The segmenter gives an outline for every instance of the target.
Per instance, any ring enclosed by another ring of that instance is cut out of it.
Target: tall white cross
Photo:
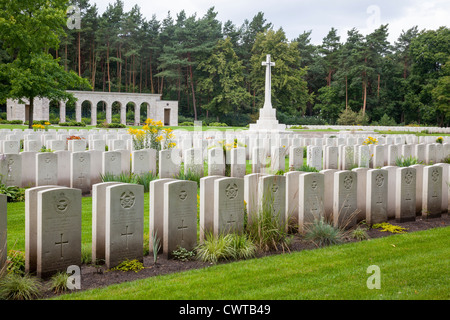
[[[271,56],[268,54],[266,57],[266,61],[261,64],[266,67],[265,90],[265,100],[263,108],[266,109],[272,109],[271,98],[271,67],[276,65],[274,64],[276,63],[272,62],[271,61]]]

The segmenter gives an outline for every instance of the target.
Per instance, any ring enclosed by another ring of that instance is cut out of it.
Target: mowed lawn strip
[[[364,299],[417,299],[448,300],[450,296],[450,275],[448,267],[450,260],[450,249],[447,242],[450,237],[450,227],[446,227],[398,235],[319,249],[271,256],[263,258],[218,265],[206,268],[114,285],[108,287],[79,292],[60,296],[58,299],[125,299],[130,300],[155,299],[174,300],[178,299],[205,300],[211,299],[226,300],[250,299],[259,300],[288,299]],[[381,272],[381,289],[367,289],[367,279],[373,274],[367,272],[367,268],[372,265],[377,265]]]

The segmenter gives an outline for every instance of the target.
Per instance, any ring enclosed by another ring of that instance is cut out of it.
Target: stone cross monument
[[[261,64],[266,67],[265,80],[265,99],[263,107],[260,111],[260,117],[256,124],[250,124],[250,131],[283,131],[286,129],[286,125],[282,124],[279,124],[276,118],[276,110],[272,107],[271,98],[271,67],[275,66],[275,63],[271,61],[271,55],[266,55],[266,61]]]

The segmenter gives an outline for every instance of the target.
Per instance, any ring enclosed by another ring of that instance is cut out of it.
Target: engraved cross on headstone
[[[45,181],[47,185],[51,184],[52,178],[49,173],[47,173],[45,179],[44,177],[44,181]]]
[[[184,225],[184,221],[182,218],[181,223],[182,221],[181,226],[182,227],[178,227],[178,230],[181,230],[181,241],[184,241],[184,229],[186,229],[189,227],[185,226]]]
[[[82,186],[83,186],[84,182],[83,184],[85,177],[86,179],[86,177],[82,171],[77,179],[79,181],[79,185]]]
[[[233,214],[230,214],[229,221],[227,221],[227,224],[231,225],[232,224],[236,223],[236,220],[233,220]]]
[[[121,236],[125,236],[126,238],[126,247],[128,250],[128,236],[132,235],[134,233],[128,232],[128,224],[126,227],[126,232],[121,234]]]
[[[60,234],[61,239],[60,242],[55,242],[55,245],[60,245],[60,249],[61,253],[59,254],[61,254],[61,258],[63,258],[63,246],[64,244],[68,244],[68,241],[63,241],[63,233]]]

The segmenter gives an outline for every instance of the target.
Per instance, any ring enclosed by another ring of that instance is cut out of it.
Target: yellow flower
[[[163,140],[163,136],[157,136],[156,138],[156,142],[157,141],[159,142]]]
[[[45,121],[45,125],[50,125],[51,123],[47,121],[46,123]]]
[[[145,122],[147,124],[151,124],[153,121],[153,119],[147,118]]]
[[[149,131],[149,127],[146,123],[146,125],[144,125],[142,129],[146,131]]]
[[[161,120],[160,120],[156,122],[155,125],[161,127],[163,126],[163,124]]]

